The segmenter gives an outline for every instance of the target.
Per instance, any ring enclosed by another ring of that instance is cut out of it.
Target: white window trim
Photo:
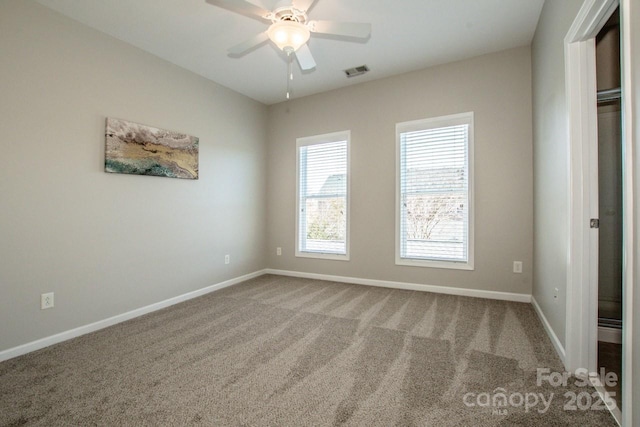
[[[350,218],[351,214],[350,197],[351,192],[350,189],[351,178],[350,167],[350,160],[351,134],[350,130],[337,132],[307,137],[296,138],[296,193],[295,197],[296,201],[295,232],[295,257],[335,260],[346,261],[350,261]],[[333,142],[346,141],[347,143],[347,157],[346,208],[347,212],[346,223],[346,229],[345,254],[341,254],[301,251],[299,246],[300,240],[300,228],[299,224],[300,218],[300,158],[299,151],[301,147]]]
[[[395,265],[448,269],[474,270],[474,219],[475,215],[474,204],[474,112],[464,113],[406,122],[396,124],[396,198],[395,259]],[[444,127],[469,123],[468,146],[468,194],[469,200],[468,215],[468,258],[467,262],[455,261],[441,261],[401,258],[401,144],[400,133],[409,132],[431,128]]]

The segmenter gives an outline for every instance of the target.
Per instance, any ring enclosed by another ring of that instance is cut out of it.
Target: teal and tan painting
[[[112,173],[147,175],[189,179],[198,179],[198,165],[199,139],[182,133],[165,130],[113,118],[107,118],[106,125],[106,140],[105,171]]]

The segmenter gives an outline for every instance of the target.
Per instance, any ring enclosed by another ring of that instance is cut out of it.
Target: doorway
[[[625,8],[619,13],[619,0],[592,0],[584,3],[565,38],[565,69],[569,124],[570,157],[569,161],[570,183],[569,199],[570,215],[569,250],[569,268],[567,274],[567,312],[565,332],[565,366],[567,370],[586,369],[593,377],[593,384],[618,422],[622,423],[622,413],[616,401],[605,397],[605,393],[609,393],[600,381],[594,381],[599,375],[599,362],[605,359],[606,355],[598,356],[599,336],[605,327],[600,327],[600,284],[600,253],[607,254],[606,250],[600,250],[600,231],[598,221],[604,217],[608,209],[599,205],[600,188],[599,171],[599,119],[597,79],[596,40],[615,14],[624,24],[619,25],[627,41],[628,25],[625,20]],[[617,147],[610,143],[607,157],[621,159],[621,168],[624,185],[620,184],[616,190],[625,195],[613,199],[622,199],[625,209],[620,209],[624,218],[621,235],[623,242],[624,273],[621,273],[624,291],[628,295],[632,271],[628,258],[636,253],[630,244],[633,231],[630,227],[629,217],[634,196],[629,194],[632,169],[629,154],[628,122],[624,119],[624,135],[624,156],[616,157]],[[626,327],[622,335],[624,343],[623,369],[616,369],[627,378],[630,372],[628,349],[630,327]],[[601,104],[606,104],[606,99],[616,95],[616,87],[607,85],[600,94]],[[601,265],[604,272],[616,270],[616,257],[612,256]],[[626,79],[622,85],[623,117],[627,117],[627,107],[628,99],[624,96],[629,86]],[[601,108],[603,120],[609,119],[609,124],[617,122],[615,118],[606,117],[607,108]],[[615,239],[604,236],[603,246],[614,245]],[[624,391],[627,402],[630,395],[628,388],[630,382],[625,380]],[[618,207],[615,203],[611,210],[613,218],[618,215]],[[619,60],[611,74],[620,74]],[[620,337],[620,329],[608,327],[609,331],[613,330]],[[623,317],[628,318],[629,310],[624,307]],[[626,50],[617,57],[629,58]],[[608,190],[603,190],[603,203],[609,200],[604,196]],[[611,172],[608,177],[617,176],[618,172]],[[612,219],[611,223],[615,229],[616,221]],[[625,405],[625,413],[629,409],[631,405]],[[602,105],[613,110],[617,107]],[[620,381],[616,381],[616,386],[621,387]],[[615,105],[616,99],[608,99]],[[624,420],[624,425],[632,425]]]
[[[598,217],[599,222],[598,243],[598,368],[614,374],[618,381],[605,382],[605,388],[616,401],[618,408],[622,408],[622,320],[623,294],[623,161],[621,93],[620,29],[619,8],[612,15],[596,37],[597,122],[598,126],[597,146],[598,166]]]

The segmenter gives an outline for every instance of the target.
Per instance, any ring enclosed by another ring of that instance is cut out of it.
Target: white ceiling
[[[302,74],[294,61],[293,98],[299,97],[480,55],[530,44],[545,0],[318,0],[309,13],[310,19],[372,23],[372,35],[367,42],[349,42],[313,34],[309,46],[317,63],[317,68]],[[40,3],[81,22],[266,104],[285,101],[287,61],[283,53],[269,43],[239,58],[228,57],[227,49],[266,29],[268,24],[208,4],[203,0],[36,0]],[[366,75],[347,79],[342,70],[365,64],[372,70]],[[248,0],[271,11],[278,0]]]

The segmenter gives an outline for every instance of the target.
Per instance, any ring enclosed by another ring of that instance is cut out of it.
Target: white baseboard
[[[598,340],[600,341],[617,344],[622,344],[622,330],[617,328],[604,327],[600,326],[598,328]]]
[[[265,273],[270,274],[295,277],[339,282],[390,288],[421,291],[452,295],[473,297],[527,303],[531,303],[531,295],[527,294],[523,294],[471,289],[439,286],[411,283],[386,281],[351,277],[327,275],[321,274],[281,270],[271,269],[267,269]]]
[[[235,278],[210,286],[165,300],[99,321],[50,336],[15,347],[0,352],[0,362],[19,356],[86,334],[156,311],[212,292],[265,274],[267,270],[262,270]]]
[[[544,328],[552,343],[555,349],[563,364],[566,365],[565,358],[566,360],[566,355],[565,350],[563,346],[550,324],[539,305],[533,296],[531,302],[536,312],[542,323]]]

